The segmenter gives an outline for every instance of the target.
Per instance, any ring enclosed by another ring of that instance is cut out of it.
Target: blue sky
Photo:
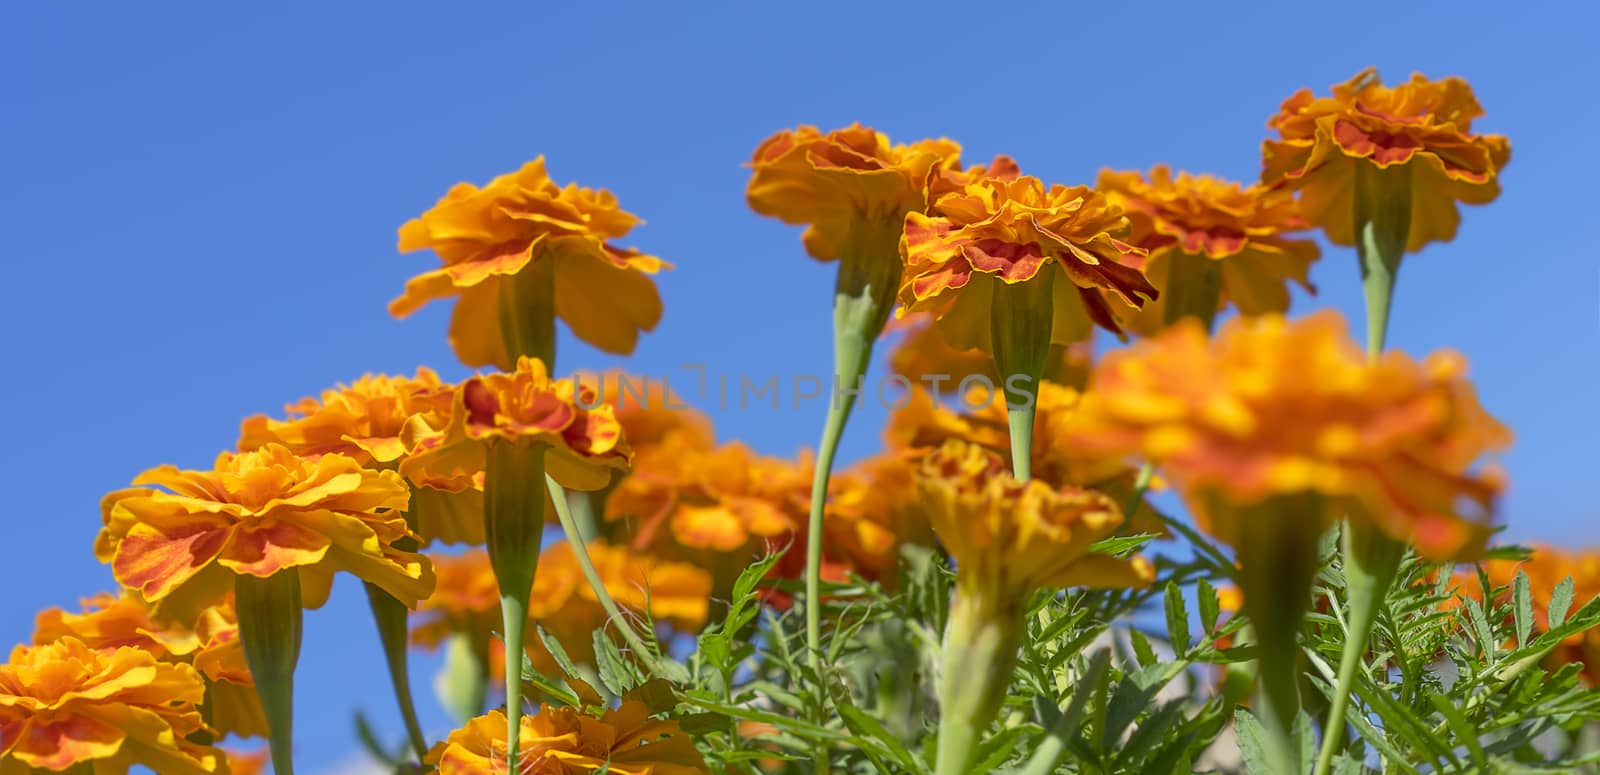
[[[1090,182],[1100,167],[1145,168],[1154,163],[1248,179],[1257,174],[1265,120],[1301,85],[1322,90],[1373,64],[1392,82],[1414,71],[1468,77],[1490,113],[1479,128],[1511,136],[1514,152],[1498,203],[1466,211],[1459,239],[1410,258],[1402,272],[1390,346],[1420,353],[1449,345],[1467,353],[1486,405],[1517,430],[1506,513],[1512,538],[1600,544],[1594,475],[1600,370],[1593,224],[1596,163],[1592,41],[1600,6],[1570,1],[1512,13],[1502,4],[1396,4],[1361,14],[1330,3],[1287,9],[1279,4],[857,3],[350,4],[8,4],[0,13],[0,214],[5,224],[8,273],[0,306],[0,405],[10,409],[0,468],[10,475],[0,641],[25,640],[34,612],[110,586],[91,554],[99,496],[159,462],[198,468],[235,441],[239,420],[368,371],[409,371],[424,363],[463,377],[445,342],[446,304],[394,322],[384,306],[432,258],[395,254],[395,229],[458,180],[483,181],[543,152],[555,178],[610,188],[648,223],[627,240],[678,265],[659,279],[667,316],[627,366],[688,380],[680,364],[703,363],[714,374],[789,375],[827,369],[832,270],[803,256],[796,230],[754,215],[743,205],[744,159],[770,131],[804,122],[830,127],[861,120],[904,140],[943,135],[962,141],[973,160],[1007,152],[1048,182]],[[364,703],[384,729],[399,730],[358,585],[344,583],[327,609],[309,615],[298,742],[309,770],[350,752],[349,709]],[[721,433],[778,455],[814,444],[821,404],[792,408],[712,410]],[[1323,304],[1359,311],[1354,255],[1333,248],[1313,270]],[[873,451],[884,412],[869,406],[848,433],[847,458]],[[563,339],[560,369],[619,364]],[[435,733],[448,727],[430,697],[423,714]]]

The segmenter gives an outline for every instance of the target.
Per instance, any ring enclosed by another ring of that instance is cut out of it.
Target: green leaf
[[[644,678],[636,666],[624,657],[604,629],[595,629],[592,635],[594,646],[596,665],[601,683],[615,696],[622,696],[638,686]]]
[[[555,661],[562,669],[566,675],[573,676],[581,675],[577,667],[558,640],[552,636],[541,625],[534,623],[535,631]],[[531,663],[524,654],[523,664],[525,674],[531,670]]]
[[[399,757],[385,750],[372,727],[362,711],[356,710],[353,714],[353,720],[359,742],[369,755],[378,761],[390,767],[395,766],[400,761]]]
[[[1530,582],[1525,572],[1519,568],[1513,582],[1513,595],[1514,617],[1518,648],[1525,647],[1534,623],[1534,615],[1531,598]]]
[[[1248,775],[1273,775],[1266,753],[1266,732],[1258,720],[1246,709],[1240,706],[1235,713],[1235,732],[1242,761]]]
[[[1220,611],[1220,600],[1214,587],[1206,579],[1200,579],[1196,586],[1200,619],[1205,633],[1210,634],[1215,630]]]
[[[1429,699],[1433,706],[1444,718],[1459,742],[1464,743],[1472,757],[1474,763],[1481,771],[1488,768],[1487,756],[1479,740],[1479,735],[1465,716],[1452,700],[1436,692],[1429,692]],[[1527,580],[1519,573],[1525,586]]]
[[[1181,590],[1176,583],[1169,581],[1165,589],[1165,611],[1169,642],[1177,658],[1181,659],[1186,656],[1189,646],[1188,614]]]
[[[1159,536],[1155,534],[1139,534],[1128,536],[1113,536],[1091,544],[1088,548],[1088,552],[1121,558],[1128,556]]]
[[[1547,608],[1548,627],[1553,628],[1560,627],[1565,622],[1567,614],[1573,601],[1574,591],[1574,579],[1569,575],[1555,587],[1551,600]]]
[[[1146,667],[1156,664],[1158,660],[1152,647],[1144,633],[1136,628],[1129,628],[1128,632],[1130,642],[1135,653],[1136,660],[1140,666]]]

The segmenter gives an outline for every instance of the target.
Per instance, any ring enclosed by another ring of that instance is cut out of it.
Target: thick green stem
[[[1053,304],[1053,272],[1044,272],[1031,280],[1013,284],[997,281],[992,302],[991,339],[996,370],[1003,383],[1007,410],[1013,473],[1015,478],[1025,481],[1031,478],[1031,445],[1036,406],[1043,373],[1048,359],[1054,315]]]
[[[531,263],[520,273],[498,278],[499,288],[498,293],[500,329],[508,360],[497,365],[506,370],[513,368],[518,357],[525,356],[539,359],[551,370],[554,366],[556,340],[554,295],[553,256],[537,254]]]
[[[1367,312],[1367,340],[1369,352],[1375,357],[1384,347],[1396,280],[1408,240],[1412,205],[1412,174],[1409,164],[1383,169],[1368,163],[1357,163],[1356,192],[1354,206],[1354,226]]]
[[[940,722],[938,734],[937,775],[962,775],[970,773],[981,737],[994,720],[1003,703],[1012,678],[1023,629],[1023,610],[994,596],[958,589],[950,611],[943,647],[943,663],[940,681]]]
[[[282,775],[293,775],[293,679],[301,647],[303,611],[298,570],[289,569],[265,578],[248,575],[235,576],[235,601],[240,636],[246,659],[268,722],[273,771]]]
[[[1162,290],[1165,324],[1170,326],[1185,318],[1198,319],[1209,332],[1214,328],[1215,319],[1220,305],[1222,280],[1220,261],[1201,254],[1176,251],[1167,259],[1170,263],[1166,287]]]
[[[1293,741],[1293,726],[1299,713],[1300,647],[1299,639],[1317,569],[1317,550],[1321,528],[1316,519],[1323,506],[1318,495],[1310,494],[1279,496],[1240,509],[1230,520],[1249,526],[1236,537],[1240,587],[1244,595],[1244,609],[1253,626],[1261,697],[1260,712],[1267,738],[1264,742],[1272,772],[1292,773],[1300,770],[1299,757]]]
[[[1344,529],[1342,547],[1349,605],[1348,630],[1338,672],[1336,690],[1332,697],[1322,743],[1314,774],[1327,775],[1342,738],[1347,710],[1377,616],[1396,575],[1405,549],[1404,545],[1362,522],[1348,521]]]
[[[836,283],[834,307],[834,379],[813,478],[806,536],[805,610],[808,663],[817,680],[822,682],[824,657],[821,642],[821,565],[823,550],[823,524],[829,480],[841,438],[870,361],[873,344],[881,332],[893,307],[901,272],[898,244],[901,231],[901,218],[869,219],[863,221],[842,251]],[[812,760],[818,774],[829,772],[827,746],[821,743]],[[820,720],[824,708],[818,706],[814,720]],[[822,691],[818,695],[826,699],[828,692]]]
[[[584,538],[579,529],[577,515],[592,512],[591,502],[586,492],[567,492],[558,482],[546,475],[547,485],[565,536],[591,589],[613,625],[652,675],[659,676],[666,674],[659,666],[659,656],[644,641],[613,599],[593,563]]]
[[[542,544],[545,495],[544,468],[545,445],[541,444],[519,444],[497,439],[488,444],[485,486],[485,529],[489,558],[500,592],[506,655],[505,663],[508,772],[518,772],[522,707],[522,656],[525,652],[525,631],[532,588]]]

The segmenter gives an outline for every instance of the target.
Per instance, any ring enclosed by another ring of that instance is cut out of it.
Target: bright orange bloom
[[[245,659],[231,596],[221,604],[203,609],[196,620],[185,622],[159,617],[137,594],[115,595],[104,593],[82,600],[83,611],[74,615],[56,607],[38,613],[32,642],[40,646],[70,636],[95,649],[138,648],[163,661],[192,664],[206,679],[211,725],[219,731],[244,736],[265,736],[265,718]]]
[[[1600,549],[1567,551],[1545,544],[1536,544],[1528,560],[1491,560],[1481,563],[1492,587],[1502,588],[1508,596],[1518,570],[1524,572],[1528,577],[1534,616],[1534,634],[1545,632],[1549,627],[1548,613],[1555,587],[1570,576],[1574,584],[1570,613],[1600,594]],[[1551,670],[1570,663],[1579,663],[1584,666],[1582,676],[1590,686],[1600,685],[1600,629],[1591,629],[1568,637],[1544,660]],[[1461,592],[1482,602],[1486,591],[1481,589],[1475,568],[1464,568],[1456,573],[1455,580]]]
[[[546,294],[553,298],[554,314],[567,322],[576,337],[606,352],[629,354],[634,350],[640,331],[651,331],[659,322],[663,307],[651,276],[667,265],[657,257],[609,244],[627,235],[640,220],[622,209],[609,191],[557,185],[548,176],[542,155],[516,172],[498,177],[482,188],[459,182],[431,209],[399,228],[399,252],[432,249],[445,265],[408,281],[404,294],[389,304],[390,313],[403,318],[433,299],[460,296],[452,317],[450,339],[456,353],[466,365],[512,369],[517,355],[505,341],[501,323],[501,304],[525,306],[538,300],[523,294]]]
[[[684,435],[692,446],[705,449],[713,446],[715,438],[710,419],[703,413],[688,407],[676,393],[670,390],[665,380],[613,370],[599,375],[580,372],[577,377],[584,386],[613,408],[616,419],[631,447],[640,452],[660,444],[669,436]]]
[[[1301,191],[1301,211],[1308,221],[1325,229],[1330,240],[1341,245],[1354,245],[1354,206],[1356,165],[1366,164],[1409,171],[1412,177],[1408,252],[1416,252],[1429,242],[1453,240],[1459,223],[1457,202],[1476,205],[1489,203],[1499,195],[1498,173],[1510,160],[1510,145],[1504,136],[1473,134],[1471,123],[1485,113],[1466,82],[1456,77],[1433,82],[1416,73],[1409,82],[1393,87],[1383,86],[1375,69],[1369,68],[1345,83],[1333,87],[1331,97],[1318,97],[1306,88],[1289,97],[1269,123],[1281,139],[1263,141],[1263,183]]]
[[[181,610],[218,604],[232,587],[234,573],[263,577],[291,569],[312,574],[305,588],[323,591],[308,596],[307,605],[316,608],[325,600],[326,576],[340,570],[351,572],[410,605],[427,595],[433,583],[432,569],[422,556],[394,548],[393,543],[411,535],[402,516],[408,502],[408,489],[396,472],[365,469],[353,458],[338,453],[303,459],[277,443],[247,453],[222,452],[211,471],[183,471],[167,464],[144,472],[133,483],[151,488],[116,491],[105,498],[103,527],[95,549],[102,562],[109,562],[117,580],[154,604],[184,592]]]
[[[974,376],[986,378],[993,385],[1003,385],[991,355],[979,349],[957,349],[950,344],[942,328],[925,314],[911,314],[892,321],[885,331],[904,331],[903,336],[889,357],[889,370],[913,385],[921,385],[945,395],[960,393],[963,380]],[[1051,345],[1042,379],[1071,387],[1081,387],[1086,382],[1093,351],[1092,336],[1066,345]]]
[[[1147,585],[1153,578],[1153,568],[1144,558],[1121,559],[1088,551],[1091,544],[1114,535],[1124,520],[1115,500],[1099,492],[1071,487],[1055,488],[1037,479],[1021,483],[1010,476],[1004,460],[980,447],[952,439],[923,461],[917,483],[935,533],[957,562],[959,588],[976,598],[1012,601],[1024,600],[1032,590],[1069,586],[1103,588]]]
[[[486,445],[495,438],[518,444],[546,444],[544,463],[546,472],[564,487],[584,491],[600,489],[608,484],[614,471],[627,471],[632,453],[612,409],[574,379],[551,379],[542,361],[525,357],[517,359],[516,371],[475,376],[459,385],[447,426],[440,430],[415,422],[411,429],[419,434],[410,457],[403,461],[399,470],[413,480],[476,477],[486,469]]]
[[[269,757],[269,751],[265,747],[252,751],[241,751],[230,749],[224,749],[229,767],[229,775],[265,775]]]
[[[412,378],[367,374],[350,384],[324,391],[319,398],[307,397],[285,408],[289,419],[275,420],[260,414],[244,420],[238,447],[248,452],[269,443],[280,443],[302,457],[333,453],[351,456],[370,468],[393,468],[409,452],[407,422],[425,422],[427,427],[445,427],[450,414],[454,388],[442,382],[432,370],[422,366]],[[411,505],[417,530],[424,542],[483,543],[482,478],[466,476],[417,481]]]
[[[928,203],[930,186],[946,171],[959,171],[959,145],[947,139],[925,140],[907,145],[893,145],[885,135],[858,124],[824,134],[813,125],[780,131],[760,144],[750,162],[753,173],[746,192],[749,205],[756,212],[795,225],[808,225],[802,239],[809,254],[820,260],[834,260],[870,235],[897,234],[907,213],[924,210]]]
[[[1055,317],[1050,341],[1065,344],[1088,336],[1091,320],[1112,331],[1118,330],[1107,293],[1136,308],[1158,294],[1133,263],[1145,252],[1112,236],[1127,229],[1127,218],[1102,195],[1086,187],[1045,186],[1039,179],[1023,175],[1011,180],[984,176],[932,204],[929,215],[913,212],[907,216],[901,246],[905,266],[900,293],[903,312],[929,311],[938,319],[953,347],[989,349],[991,302],[996,283],[1019,284],[1058,271],[1066,282],[1053,283]]]
[[[1493,473],[1472,470],[1483,453],[1508,446],[1511,433],[1483,410],[1465,376],[1465,361],[1458,353],[1440,352],[1419,363],[1403,353],[1389,352],[1373,362],[1349,339],[1343,319],[1335,312],[1322,312],[1295,322],[1275,316],[1229,322],[1214,340],[1189,321],[1129,349],[1109,354],[1098,367],[1069,442],[1089,451],[1138,455],[1155,462],[1180,489],[1201,527],[1232,546],[1249,526],[1238,521],[1235,510],[1277,495],[1319,493],[1325,506],[1323,514],[1296,514],[1298,519],[1331,521],[1344,515],[1365,521],[1432,558],[1458,557],[1481,546],[1501,480]]]
[[[1230,303],[1246,316],[1286,311],[1290,301],[1288,286],[1291,281],[1310,291],[1309,266],[1320,254],[1312,240],[1285,238],[1284,233],[1306,228],[1292,192],[1256,185],[1247,187],[1209,175],[1193,175],[1181,171],[1174,177],[1167,165],[1157,165],[1147,174],[1102,170],[1095,187],[1127,214],[1131,226],[1124,240],[1149,252],[1143,262],[1129,261],[1143,270],[1154,286],[1166,295],[1175,257],[1188,253],[1218,262],[1221,289],[1219,307]],[[1136,311],[1122,310],[1132,329],[1149,336],[1164,324],[1166,296]]]
[[[218,749],[189,742],[188,736],[207,729],[196,706],[204,700],[205,687],[200,675],[192,666],[160,662],[152,654],[135,647],[95,650],[76,638],[65,637],[46,645],[14,647],[8,663],[0,666],[0,770],[14,771],[19,762],[25,769],[64,770],[78,764],[92,764],[95,771],[120,772],[136,764],[167,774],[226,772],[226,759]]]
[[[639,701],[628,701],[595,717],[570,707],[556,708],[541,704],[540,713],[522,716],[519,750],[519,771],[528,775],[576,775],[602,770],[619,775],[707,775],[711,772],[687,735],[676,722],[651,718],[649,708]],[[439,775],[490,775],[507,771],[507,720],[499,710],[472,720],[433,748],[427,760],[437,765]]]
[[[932,545],[932,530],[914,481],[915,465],[904,457],[890,453],[867,458],[834,475],[829,481],[829,495],[824,522],[824,564],[834,565],[838,581],[844,581],[848,572],[879,582],[892,589],[897,581],[901,546],[908,544]],[[800,553],[793,552],[795,560],[802,559]]]

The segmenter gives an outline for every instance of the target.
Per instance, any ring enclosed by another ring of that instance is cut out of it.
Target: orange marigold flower
[[[1220,291],[1216,308],[1229,303],[1245,316],[1286,311],[1290,301],[1288,285],[1292,280],[1310,292],[1309,266],[1320,254],[1312,240],[1285,238],[1284,233],[1306,228],[1292,192],[1255,185],[1248,187],[1210,175],[1172,174],[1167,165],[1156,165],[1147,176],[1139,172],[1102,170],[1095,187],[1127,214],[1131,226],[1124,240],[1149,252],[1142,262],[1128,262],[1142,269],[1163,296],[1139,310],[1122,310],[1132,329],[1149,336],[1165,324],[1166,304],[1173,302],[1172,282],[1199,282],[1203,277],[1189,277],[1181,265],[1186,255],[1213,261]]]
[[[980,349],[958,349],[951,345],[943,330],[925,312],[905,316],[892,321],[886,331],[905,331],[889,358],[889,370],[913,385],[929,385],[931,390],[947,395],[962,392],[964,381],[971,377],[983,377],[992,385],[1003,385],[991,355]],[[1093,351],[1092,335],[1069,344],[1051,344],[1043,374],[1043,380],[1072,387],[1081,387],[1086,381]]]
[[[691,445],[702,448],[714,446],[715,437],[710,419],[703,413],[688,407],[664,380],[612,370],[599,375],[580,372],[577,377],[584,386],[613,408],[617,422],[622,427],[624,436],[636,451],[642,451],[660,444],[669,436],[684,435]]]
[[[408,502],[408,489],[396,472],[364,469],[356,459],[336,453],[306,459],[275,443],[250,452],[220,454],[212,471],[179,470],[169,464],[148,470],[133,481],[148,488],[116,491],[105,498],[105,524],[96,545],[101,562],[109,562],[118,581],[154,604],[180,593],[187,604],[202,606],[219,603],[230,590],[235,573],[266,577],[286,569],[311,573],[306,589],[326,591],[325,576],[337,570],[349,571],[413,606],[433,585],[432,569],[422,556],[394,548],[393,543],[411,535],[402,516]],[[306,605],[317,608],[326,598],[310,595]]]
[[[243,422],[239,447],[247,452],[269,443],[282,444],[298,455],[311,456],[329,453],[345,454],[372,468],[393,468],[409,451],[408,423],[425,422],[427,427],[445,427],[450,414],[454,387],[442,382],[434,371],[422,366],[414,378],[367,374],[349,385],[341,385],[285,407],[289,419],[275,420],[259,414]],[[433,478],[416,481],[410,506],[416,530],[424,542],[483,543],[482,475]]]
[[[1104,587],[1141,586],[1153,579],[1153,567],[1141,557],[1126,560],[1088,551],[1091,544],[1115,534],[1124,520],[1115,500],[1099,492],[1071,487],[1054,488],[1037,479],[1020,482],[1010,476],[1004,460],[981,447],[952,439],[923,461],[917,482],[934,531],[957,562],[959,587],[985,599],[1022,600],[1035,589],[1069,586]]]
[[[1563,550],[1548,544],[1536,544],[1530,557],[1525,560],[1491,560],[1481,563],[1492,589],[1499,588],[1507,596],[1519,570],[1528,576],[1534,618],[1534,633],[1542,633],[1549,629],[1549,609],[1555,587],[1570,577],[1573,581],[1573,605],[1578,606],[1600,595],[1600,549]],[[1552,670],[1571,663],[1583,664],[1582,678],[1591,686],[1600,685],[1600,630],[1590,629],[1568,637],[1546,657],[1545,663]],[[1487,592],[1480,585],[1475,567],[1456,572],[1455,578],[1459,591],[1482,602]]]
[[[866,239],[885,234],[896,236],[907,213],[927,207],[930,186],[945,171],[959,170],[959,145],[947,139],[921,141],[907,145],[892,144],[886,135],[856,123],[848,127],[826,133],[811,125],[780,131],[763,142],[755,151],[750,163],[753,173],[746,192],[749,205],[756,212],[795,225],[808,225],[802,239],[809,254],[820,260],[834,260]]]
[[[544,466],[548,474],[565,487],[580,490],[599,490],[609,484],[613,471],[627,470],[632,453],[612,408],[600,401],[580,380],[551,378],[541,360],[521,357],[514,372],[479,375],[464,381],[457,390],[447,426],[435,430],[423,423],[414,423],[410,430],[418,435],[411,455],[401,463],[400,471],[412,479],[477,477],[486,469],[486,444],[496,438],[519,444],[545,444]]]
[[[560,187],[549,178],[542,155],[516,172],[497,177],[484,187],[459,182],[431,209],[399,228],[399,252],[432,249],[445,265],[408,281],[404,294],[389,304],[394,316],[405,317],[432,299],[460,296],[451,319],[450,340],[456,353],[466,365],[512,368],[519,353],[506,341],[501,322],[502,305],[518,308],[553,303],[553,314],[566,321],[578,338],[606,352],[629,354],[634,350],[640,331],[652,331],[660,319],[663,307],[651,276],[667,265],[657,257],[612,245],[641,221],[620,207],[611,192],[570,185]]]
[[[1308,221],[1325,229],[1330,241],[1345,245],[1354,245],[1354,202],[1358,164],[1410,173],[1410,226],[1405,250],[1415,253],[1429,242],[1453,240],[1460,220],[1456,203],[1486,204],[1499,196],[1498,172],[1510,161],[1510,145],[1504,136],[1473,134],[1471,123],[1485,113],[1465,81],[1454,77],[1432,82],[1419,73],[1403,84],[1387,88],[1371,67],[1345,83],[1334,86],[1330,97],[1318,97],[1306,88],[1289,97],[1268,124],[1280,137],[1263,142],[1263,183],[1301,191],[1301,211]]]
[[[1373,362],[1349,339],[1343,319],[1335,312],[1322,312],[1295,322],[1276,316],[1230,321],[1214,340],[1190,320],[1130,349],[1109,354],[1095,371],[1084,407],[1069,441],[1091,451],[1140,455],[1153,462],[1177,485],[1202,528],[1237,548],[1240,532],[1252,529],[1237,518],[1239,509],[1276,495],[1319,495],[1323,513],[1296,514],[1299,519],[1329,521],[1348,514],[1434,558],[1456,557],[1480,547],[1501,481],[1495,473],[1472,470],[1482,453],[1509,445],[1510,432],[1483,410],[1465,376],[1465,361],[1459,354],[1441,351],[1421,362],[1394,351]]]
[[[1091,320],[1112,331],[1119,331],[1106,292],[1137,308],[1158,294],[1139,270],[1130,265],[1145,252],[1112,236],[1127,229],[1127,218],[1102,195],[1086,187],[1045,186],[1038,178],[1022,176],[1009,180],[985,176],[934,203],[930,215],[908,214],[900,247],[906,264],[899,294],[903,312],[929,311],[938,319],[953,347],[990,349],[991,303],[997,282],[1014,285],[1060,274],[1069,282],[1053,282],[1054,317],[1050,341],[1066,344],[1088,336]]]
[[[540,713],[522,716],[519,755],[522,772],[561,775],[602,770],[619,775],[708,775],[710,771],[688,735],[673,721],[652,718],[649,708],[639,701],[627,701],[615,709],[607,709],[597,718],[570,707],[541,706]],[[470,721],[432,749],[427,760],[438,767],[439,775],[488,775],[505,772],[507,764],[507,720],[499,710]]]
[[[909,544],[932,545],[932,530],[915,484],[915,465],[903,456],[891,453],[874,456],[853,465],[831,478],[824,529],[824,562],[831,560],[839,569],[840,582],[847,571],[878,582],[892,589],[897,581],[901,546]]]
[[[196,670],[189,665],[166,663],[140,648],[95,649],[70,636],[42,646],[17,646],[0,670],[0,769],[12,771],[10,766],[59,771],[83,763],[98,771],[117,772],[139,764],[164,774],[226,772],[226,759],[218,749],[189,742],[189,736],[207,729],[196,706],[204,700],[205,686]]]

